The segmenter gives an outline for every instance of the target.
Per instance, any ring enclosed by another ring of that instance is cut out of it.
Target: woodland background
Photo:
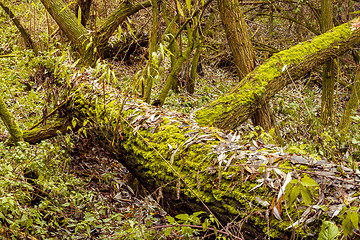
[[[278,239],[358,239],[359,230],[359,173],[360,118],[358,109],[360,89],[358,69],[360,35],[359,30],[359,5],[357,1],[301,0],[271,1],[224,0],[212,1],[108,1],[92,0],[64,1],[57,0],[25,1],[0,0],[0,115],[3,121],[0,125],[0,235],[5,239]]]

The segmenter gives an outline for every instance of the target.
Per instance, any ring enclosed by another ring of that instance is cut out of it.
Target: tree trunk
[[[254,69],[255,59],[255,54],[252,43],[250,37],[248,33],[247,26],[242,16],[241,10],[239,4],[237,0],[218,0],[218,5],[223,25],[226,33],[227,39],[231,49],[233,56],[239,79],[242,80],[250,72]]]
[[[321,120],[324,126],[326,126],[332,123],[333,113],[334,96],[335,76],[335,64],[333,59],[331,59],[323,65],[323,69],[322,78],[323,82],[322,91],[321,116]],[[333,27],[333,0],[321,0],[321,15],[320,20],[321,32],[323,33],[327,31]]]
[[[72,46],[79,52],[79,56],[83,61],[84,64],[94,67],[98,58],[101,53],[96,52],[100,49],[103,49],[109,38],[117,28],[119,24],[123,22],[127,17],[143,8],[150,6],[150,0],[143,3],[133,4],[128,1],[124,1],[105,21],[96,35],[92,36],[88,34],[87,29],[82,25],[78,23],[77,19],[65,3],[60,0],[41,0],[46,9],[54,19],[65,34],[72,42]]]
[[[8,132],[10,133],[9,143],[11,144],[15,144],[21,140],[22,140],[22,132],[17,124],[13,118],[11,113],[8,111],[5,103],[3,99],[2,95],[0,95],[0,117],[4,123]],[[2,92],[1,88],[0,91]]]
[[[94,67],[95,64],[98,58],[94,41],[92,41],[88,33],[86,28],[82,25],[78,23],[77,19],[68,6],[64,4],[61,0],[41,0],[44,6],[65,34],[72,42],[72,46],[79,52],[79,56],[83,61],[84,64]]]
[[[248,32],[247,26],[242,16],[241,10],[239,5],[238,0],[218,0],[218,4],[221,18],[223,23],[226,34],[234,59],[235,64],[240,81],[254,69],[255,65],[255,52],[251,41]],[[272,127],[271,123],[270,108],[269,104],[265,101],[262,106],[252,115],[251,120],[255,126],[261,126],[264,130],[268,132]]]
[[[148,51],[149,55],[149,59],[148,61],[147,68],[144,69],[145,73],[145,89],[143,98],[145,102],[150,103],[151,92],[153,84],[155,77],[159,74],[156,70],[156,68],[158,69],[160,61],[159,57],[155,58],[153,56],[154,53],[157,57],[158,34],[159,20],[159,6],[157,2],[157,0],[151,0],[152,4],[152,25],[150,31],[151,32]]]
[[[243,79],[229,94],[220,97],[216,100],[196,112],[197,120],[200,124],[214,126],[224,129],[235,129],[250,117],[265,103],[286,85],[302,77],[313,68],[322,64],[330,59],[334,56],[338,56],[349,50],[355,45],[360,43],[360,18],[334,28],[327,32],[314,38],[310,41],[303,42],[287,50],[275,54],[264,63]]]
[[[325,162],[314,164],[313,159],[279,153],[279,149],[263,145],[259,142],[253,145],[235,140],[239,133],[231,132],[226,134],[215,128],[201,127],[191,118],[186,115],[157,108],[140,101],[119,96],[118,91],[106,92],[105,104],[102,89],[96,89],[96,84],[89,83],[81,86],[67,106],[70,116],[43,130],[39,128],[24,133],[24,139],[34,142],[39,140],[38,136],[49,136],[49,133],[55,134],[59,131],[65,132],[72,122],[71,118],[76,118],[80,127],[81,121],[87,118],[87,135],[100,143],[120,161],[159,202],[162,207],[171,215],[204,211],[215,216],[223,228],[228,224],[229,229],[236,224],[236,232],[242,239],[265,239],[268,233],[272,239],[289,239],[295,228],[290,227],[297,221],[316,235],[320,227],[321,221],[305,222],[312,218],[323,218],[328,212],[313,208],[299,200],[296,200],[296,205],[288,204],[288,198],[282,194],[291,191],[291,183],[282,193],[280,189],[291,176],[292,171],[295,179],[310,178],[321,181],[326,191],[318,196],[313,190],[307,189],[317,205],[328,205],[327,198],[333,196],[335,189],[345,194],[359,190],[358,180],[354,184],[354,178],[349,175],[341,178],[335,176],[346,173],[341,167]],[[307,179],[307,183],[312,183],[312,189],[317,185],[316,181]],[[330,169],[326,174],[320,175],[323,168]],[[275,206],[280,214],[273,214]],[[305,232],[299,231],[299,239]],[[305,214],[307,208],[312,210]],[[350,184],[352,188],[346,188]]]
[[[168,76],[165,83],[164,87],[163,87],[157,100],[154,101],[153,105],[159,106],[163,106],[163,105],[168,94],[168,93],[172,87],[175,93],[177,89],[174,89],[175,85],[177,87],[178,76],[180,72],[184,62],[189,58],[194,48],[195,42],[195,38],[199,36],[196,35],[197,28],[195,23],[193,27],[194,28],[187,27],[188,37],[188,44],[184,52],[180,52],[180,55],[176,58],[174,63],[172,64],[171,71]]]

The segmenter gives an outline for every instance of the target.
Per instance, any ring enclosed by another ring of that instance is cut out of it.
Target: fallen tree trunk
[[[263,239],[268,235],[274,239],[287,238],[293,234],[310,238],[317,234],[322,220],[329,216],[339,223],[346,217],[345,213],[337,218],[333,209],[348,209],[347,214],[352,211],[350,207],[360,204],[360,198],[351,193],[359,191],[360,181],[359,174],[350,169],[320,160],[283,153],[282,149],[255,141],[239,141],[241,134],[236,132],[225,133],[215,128],[203,127],[198,124],[199,119],[193,119],[186,115],[167,111],[120,95],[115,90],[109,89],[103,97],[103,89],[96,82],[81,87],[67,105],[68,112],[72,114],[67,121],[62,121],[63,125],[47,129],[54,133],[58,130],[66,131],[73,119],[77,119],[79,127],[84,119],[89,120],[87,133],[103,144],[154,196],[168,213],[174,215],[186,212],[204,211],[215,216],[223,225],[232,223],[244,239]],[[286,76],[298,77],[335,54],[340,54],[360,40],[356,22],[338,27],[323,36],[329,43],[321,38],[314,38],[312,42],[305,43],[276,55],[248,76],[247,84],[241,83],[231,94],[216,101],[205,109],[209,112],[224,105],[228,107],[223,114],[233,111],[246,111],[250,114],[259,102],[266,100],[290,81]],[[337,200],[342,196],[352,196],[351,200],[346,200],[346,205]],[[25,130],[24,139],[29,139],[36,134],[29,134]],[[215,119],[221,117],[217,109]],[[34,133],[42,129],[32,129]],[[358,227],[350,225],[351,230]],[[320,206],[331,206],[326,209]],[[205,120],[203,113],[202,125]],[[292,58],[297,51],[297,57]],[[246,118],[242,116],[241,121]]]
[[[313,237],[319,232],[322,219],[332,216],[334,208],[345,207],[341,201],[333,203],[334,199],[360,190],[360,175],[348,168],[335,165],[322,160],[283,153],[282,149],[256,141],[240,140],[242,132],[233,132],[225,133],[218,129],[199,126],[195,120],[184,114],[165,111],[137,100],[127,99],[112,90],[107,90],[104,98],[102,86],[91,83],[82,86],[67,105],[67,112],[72,113],[68,120],[59,122],[48,129],[54,133],[58,130],[67,131],[67,126],[73,124],[72,119],[77,119],[77,125],[81,128],[83,120],[87,120],[86,133],[100,143],[120,161],[159,202],[164,209],[171,215],[204,211],[215,216],[223,226],[234,230],[242,239],[265,239],[268,234],[273,239],[289,238],[293,234],[303,237]],[[353,196],[347,206],[348,210],[360,203],[360,196]],[[24,139],[29,139],[37,134],[29,134],[25,130]],[[315,206],[330,206],[327,211]],[[333,221],[341,222],[340,218],[333,217]],[[41,129],[33,129],[32,133],[37,132]]]
[[[360,39],[359,18],[339,26],[309,41],[301,43],[286,50],[275,54],[264,63],[249,74],[228,94],[220,97],[197,112],[197,121],[203,125],[215,126],[222,129],[234,129],[250,117],[265,103],[285,86],[302,77],[313,68],[322,64],[330,59],[338,56],[349,50],[355,45],[360,44]]]

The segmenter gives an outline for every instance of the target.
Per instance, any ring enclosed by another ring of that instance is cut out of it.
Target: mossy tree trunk
[[[302,77],[313,68],[322,64],[329,60],[334,56],[338,56],[349,50],[355,45],[360,43],[360,35],[359,24],[360,18],[334,28],[327,32],[314,38],[310,41],[303,42],[287,50],[275,54],[264,63],[249,74],[228,94],[220,97],[197,112],[197,118],[199,123],[218,127],[224,129],[234,129],[254,114],[265,103],[285,86]]]
[[[22,140],[22,132],[14,119],[11,114],[7,109],[6,105],[3,99],[2,94],[0,94],[0,117],[4,123],[10,135],[9,142],[11,144],[15,144],[21,140]],[[2,92],[1,88],[0,91]]]
[[[322,79],[323,84],[322,89],[321,116],[321,120],[324,126],[326,126],[332,123],[333,113],[334,96],[335,74],[335,64],[333,59],[331,59],[323,65]],[[321,32],[323,33],[327,31],[333,27],[333,0],[321,0],[321,9],[320,22]]]

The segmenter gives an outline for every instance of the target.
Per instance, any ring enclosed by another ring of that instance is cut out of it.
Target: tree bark
[[[322,90],[321,115],[321,120],[324,126],[330,125],[333,121],[334,88],[335,84],[335,63],[333,59],[331,59],[323,65],[323,70],[322,77],[323,83]],[[334,26],[333,21],[333,0],[321,0],[321,8],[320,25],[322,33],[326,32]]]
[[[94,41],[90,37],[88,33],[86,28],[82,25],[78,23],[77,19],[73,13],[68,6],[64,4],[61,0],[40,0],[46,9],[50,14],[65,34],[72,42],[72,46],[79,52],[79,56],[83,61],[83,63],[90,66],[94,66],[98,58]]]
[[[339,26],[321,35],[314,38],[310,41],[303,42],[287,50],[275,54],[264,63],[248,75],[228,94],[219,98],[201,109],[198,110],[196,114],[198,122],[203,125],[215,126],[222,129],[235,129],[250,117],[265,103],[285,86],[302,77],[313,68],[322,64],[335,56],[339,56],[350,49],[355,45],[360,43],[359,17],[357,19]]]
[[[255,64],[255,53],[248,31],[247,26],[243,18],[241,10],[239,5],[238,0],[218,0],[218,4],[221,18],[232,53],[237,71],[238,75],[240,81],[247,75],[254,70]],[[252,123],[256,126],[261,126],[267,133],[272,127],[271,120],[270,105],[265,101],[263,105],[251,116]]]
[[[0,95],[0,117],[4,123],[6,127],[6,128],[10,134],[9,143],[11,144],[15,144],[21,140],[22,140],[22,136],[23,134],[16,122],[13,118],[11,113],[8,111],[5,103],[3,99],[2,95]],[[0,91],[2,91],[1,88]]]
[[[123,22],[127,17],[143,8],[150,6],[150,1],[138,4],[134,4],[128,1],[124,1],[105,21],[96,35],[89,35],[86,28],[83,25],[79,24],[76,17],[62,0],[41,0],[46,9],[54,19],[65,34],[72,42],[72,46],[79,52],[79,56],[83,61],[84,64],[94,67],[101,53],[97,53],[99,49],[103,49],[109,38],[117,28],[119,24]]]
[[[241,10],[239,4],[237,0],[218,0],[218,5],[223,25],[226,33],[227,39],[231,49],[233,56],[239,79],[242,80],[250,72],[254,69],[255,59],[255,54],[252,43],[250,37],[248,33],[247,26],[242,16]]]

